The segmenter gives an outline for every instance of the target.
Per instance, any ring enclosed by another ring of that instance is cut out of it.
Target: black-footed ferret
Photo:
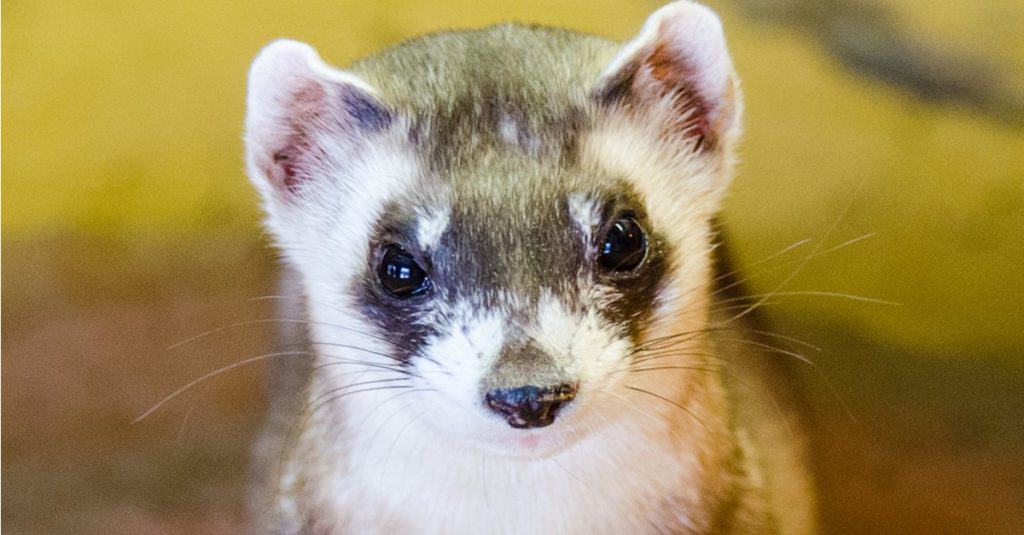
[[[740,92],[718,18],[704,6],[682,0],[655,11],[635,39],[624,45],[559,29],[510,25],[418,37],[360,61],[344,71],[327,66],[310,46],[292,41],[274,41],[259,54],[250,70],[246,139],[248,173],[262,195],[270,227],[291,274],[285,294],[298,297],[289,316],[304,319],[290,341],[309,349],[313,359],[282,358],[274,371],[269,424],[257,447],[256,480],[250,502],[254,530],[279,533],[806,533],[815,531],[815,503],[791,396],[770,357],[741,342],[728,307],[716,287],[713,221],[730,178],[742,111]]]

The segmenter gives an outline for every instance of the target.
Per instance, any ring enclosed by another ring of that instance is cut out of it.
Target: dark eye
[[[396,297],[403,298],[409,297],[423,293],[428,288],[428,279],[426,273],[408,252],[396,245],[388,245],[385,251],[378,270],[378,276],[381,284],[387,292]]]
[[[609,228],[598,250],[598,262],[605,270],[615,272],[624,272],[633,270],[643,262],[647,251],[647,239],[641,226],[633,218],[621,218],[613,222]]]

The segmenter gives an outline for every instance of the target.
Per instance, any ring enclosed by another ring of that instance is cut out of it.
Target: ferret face
[[[477,167],[461,171],[472,175],[434,182],[386,203],[367,240],[365,262],[349,288],[356,312],[378,332],[399,341],[389,354],[418,373],[423,384],[458,410],[479,414],[481,420],[517,429],[545,428],[571,408],[578,393],[596,388],[615,369],[624,365],[627,353],[639,344],[669,271],[670,247],[646,213],[645,203],[626,181],[591,171],[584,177],[580,170],[540,169],[524,161],[507,163],[508,175]],[[478,177],[490,171],[492,178],[486,186]],[[559,186],[543,186],[549,179]]]
[[[640,35],[616,56],[613,47],[588,37],[557,35],[561,56],[544,50],[554,37],[540,30],[504,26],[456,36],[455,44],[425,38],[361,63],[361,77],[326,67],[309,47],[293,42],[275,42],[256,59],[250,81],[247,152],[250,175],[263,194],[269,223],[288,261],[305,277],[313,338],[323,365],[319,367],[328,410],[361,413],[404,395],[394,410],[413,413],[444,439],[509,454],[537,453],[563,447],[616,419],[637,417],[627,390],[656,378],[634,374],[632,363],[661,336],[701,329],[710,242],[708,226],[726,182],[738,113],[737,93],[716,17],[691,3],[677,3],[654,14]],[[524,65],[520,73],[506,70],[510,60]],[[422,58],[442,58],[424,66]]]

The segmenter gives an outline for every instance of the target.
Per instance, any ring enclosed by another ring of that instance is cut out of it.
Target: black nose
[[[485,395],[487,406],[506,417],[510,426],[517,428],[545,427],[553,423],[556,414],[561,407],[573,399],[577,393],[574,385],[562,384],[551,387],[539,387],[531,385],[516,388],[492,390]]]

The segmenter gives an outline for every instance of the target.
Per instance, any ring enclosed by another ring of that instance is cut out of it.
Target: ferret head
[[[446,439],[514,453],[526,448],[561,447],[616,419],[645,417],[630,406],[633,388],[671,376],[670,384],[685,384],[685,375],[638,372],[635,363],[669,335],[698,331],[705,323],[711,221],[729,177],[740,111],[737,85],[716,15],[691,2],[676,2],[654,13],[637,37],[623,47],[569,32],[507,25],[476,31],[430,36],[399,45],[343,71],[325,65],[310,46],[291,41],[272,42],[255,60],[250,75],[246,139],[248,172],[263,197],[269,225],[289,263],[304,276],[313,341],[320,356],[321,410],[358,414],[393,400],[394,410],[412,413]]]

